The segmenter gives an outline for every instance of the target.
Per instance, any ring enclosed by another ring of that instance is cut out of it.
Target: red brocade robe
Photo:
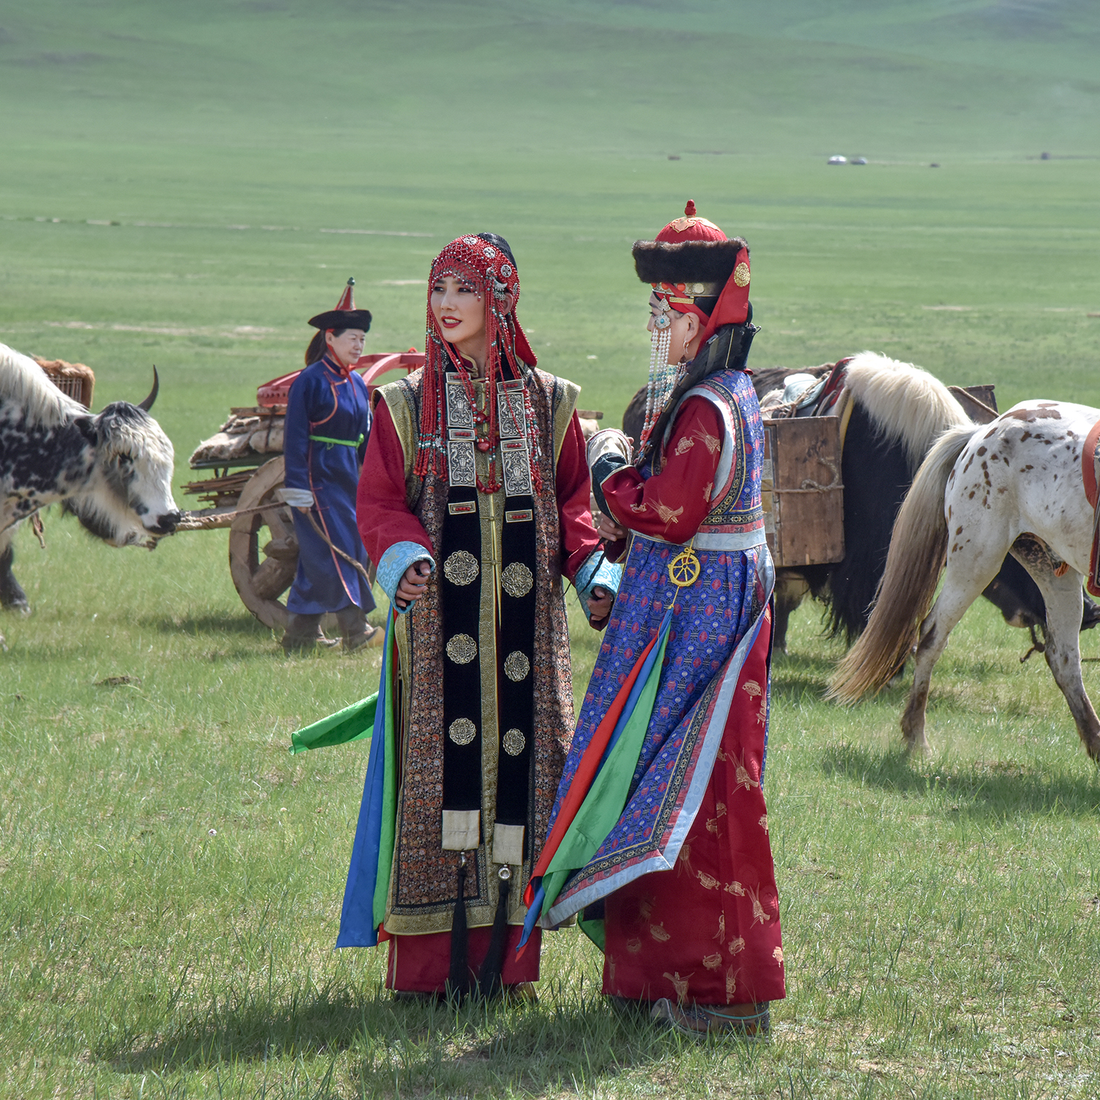
[[[730,452],[730,424],[736,436],[733,451],[751,452],[739,468],[743,499],[759,513],[760,414],[745,375],[740,376],[737,405],[693,394],[681,402],[653,472],[624,465],[600,484],[609,514],[621,526],[646,537],[634,538],[563,779],[566,787],[593,727],[672,600],[676,601],[662,680],[670,685],[657,696],[650,729],[663,729],[672,748],[702,720],[692,708],[715,706],[714,684],[724,676],[735,685],[711,771],[674,862],[653,858],[632,872],[628,853],[635,842],[629,801],[616,829],[587,868],[565,888],[552,920],[601,900],[603,908],[604,993],[644,1001],[662,998],[715,1006],[782,999],[785,985],[778,902],[762,787],[768,700],[770,621],[765,606],[772,568],[764,546],[718,552],[698,537],[702,573],[695,585],[675,591],[667,575],[667,562],[703,528],[713,525],[722,455]],[[766,616],[741,669],[730,674],[729,656],[740,630],[760,613]],[[661,791],[665,772],[654,771],[656,756],[642,756],[631,789]],[[588,919],[598,919],[599,908],[587,911]]]
[[[379,581],[392,595],[397,577],[418,553],[436,566],[426,594],[394,622],[397,663],[397,752],[399,767],[396,839],[383,934],[391,942],[388,985],[393,989],[442,992],[448,975],[458,853],[446,840],[447,822],[441,809],[444,787],[443,748],[449,729],[443,717],[441,668],[451,651],[439,593],[441,570],[447,572],[437,543],[448,498],[448,480],[430,473],[422,482],[413,472],[420,374],[382,389],[361,475],[358,499],[358,526],[370,559],[379,563]],[[512,869],[507,920],[511,927],[501,980],[507,985],[538,978],[538,945],[516,960],[515,946],[524,913],[522,894],[542,841],[574,725],[568,633],[560,577],[584,587],[577,574],[592,577],[599,541],[591,521],[588,473],[580,424],[573,409],[578,387],[535,370],[526,379],[540,442],[543,491],[533,495],[535,531],[534,582],[538,595],[531,674],[534,678],[534,720],[529,813],[523,858],[499,856],[494,825],[498,752],[496,696],[507,663],[490,657],[500,641],[494,599],[508,603],[508,563],[501,558],[506,493],[477,494],[483,548],[480,557],[481,619],[476,633],[481,662],[480,711],[483,730],[480,831],[475,843],[461,845],[472,856],[465,891],[470,966],[475,972],[485,953],[499,895],[498,867],[505,863]],[[493,561],[503,567],[503,591],[493,595]],[[487,455],[477,452],[478,476],[487,481]],[[475,381],[479,402],[484,383]]]

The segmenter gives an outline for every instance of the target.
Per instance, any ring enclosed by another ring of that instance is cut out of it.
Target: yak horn
[[[152,389],[147,397],[136,406],[147,412],[151,410],[159,391],[159,377],[155,365],[153,366],[154,376],[154,380]]]

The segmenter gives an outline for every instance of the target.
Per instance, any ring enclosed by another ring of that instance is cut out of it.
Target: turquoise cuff
[[[601,550],[590,555],[581,565],[574,580],[574,587],[579,597],[587,619],[591,620],[587,601],[593,594],[593,589],[599,585],[616,595],[621,581],[622,568],[620,564],[607,561],[605,553]]]
[[[434,561],[431,555],[421,544],[408,541],[403,541],[394,544],[385,551],[376,566],[376,581],[385,593],[393,609],[400,614],[404,614],[411,610],[412,604],[401,609],[396,602],[396,590],[407,569],[413,564],[419,561],[429,561],[433,572],[435,567]]]

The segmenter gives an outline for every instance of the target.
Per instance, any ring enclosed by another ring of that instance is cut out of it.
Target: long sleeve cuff
[[[278,491],[278,495],[286,505],[297,508],[308,508],[313,506],[314,502],[313,493],[307,489],[284,487]]]
[[[594,461],[591,467],[591,473],[592,491],[599,509],[604,514],[614,518],[607,504],[602,487],[605,481],[627,465],[626,460],[620,455],[613,453],[605,453],[598,456]]]
[[[403,609],[396,602],[396,590],[408,567],[420,561],[427,561],[434,572],[435,565],[432,556],[421,544],[409,541],[402,541],[392,545],[383,553],[376,567],[376,581],[385,593],[393,609],[400,614],[407,613],[413,605],[409,604]]]

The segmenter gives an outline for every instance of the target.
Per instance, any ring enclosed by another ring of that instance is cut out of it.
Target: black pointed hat
[[[339,329],[359,329],[365,332],[369,330],[372,318],[371,314],[368,310],[355,308],[353,296],[354,278],[349,278],[346,286],[335,308],[316,315],[308,320],[308,324],[320,330]]]

